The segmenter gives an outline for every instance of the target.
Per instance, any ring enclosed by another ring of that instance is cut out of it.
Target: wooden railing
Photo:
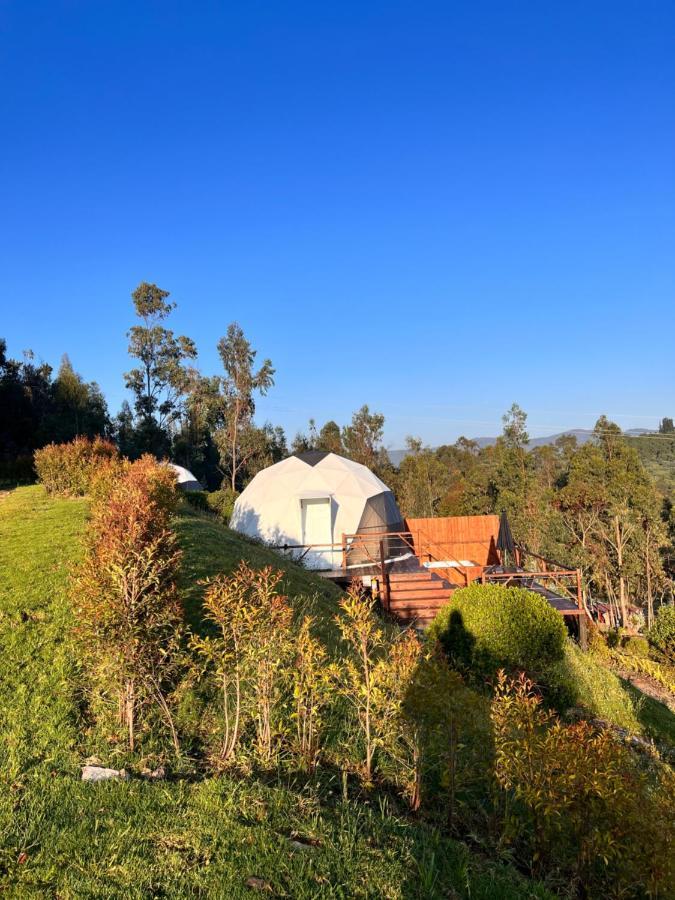
[[[398,531],[394,532],[384,530],[367,533],[343,534],[340,542],[317,544],[284,544],[270,545],[275,549],[300,553],[294,558],[301,562],[311,551],[330,556],[335,571],[341,570],[345,575],[362,567],[374,567],[380,581],[383,605],[389,606],[389,573],[396,559],[409,554],[415,555],[421,561],[449,562],[453,571],[457,571],[463,579],[465,586],[469,584],[469,569],[472,569],[481,583],[500,582],[523,584],[528,581],[537,581],[543,587],[552,582],[558,592],[562,592],[574,602],[580,613],[586,612],[583,601],[580,570],[570,569],[531,551],[523,545],[518,545],[519,556],[523,558],[527,556],[537,560],[540,565],[536,570],[517,569],[503,572],[495,571],[495,566],[479,564],[466,566],[447,549],[448,545],[456,548],[459,543],[484,546],[489,550],[489,542],[477,541],[464,541],[440,542],[428,540],[423,532]],[[355,556],[359,561],[353,563]]]

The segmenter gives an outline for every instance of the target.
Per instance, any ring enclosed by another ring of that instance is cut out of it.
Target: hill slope
[[[309,786],[296,789],[225,777],[152,783],[140,780],[92,785],[80,782],[80,768],[86,755],[86,724],[81,717],[81,690],[71,629],[73,622],[68,597],[68,568],[79,557],[86,516],[86,501],[49,500],[40,487],[22,488],[0,499],[0,892],[9,897],[251,897],[256,892],[245,884],[250,877],[262,879],[263,895],[283,897],[430,897],[515,898],[548,896],[540,886],[526,882],[506,867],[488,866],[459,843],[442,837],[435,829],[391,815],[386,802],[374,811],[372,805],[317,795]],[[198,580],[246,555],[255,564],[278,560],[263,549],[241,540],[213,521],[186,512],[177,522],[186,553],[184,579],[192,618],[198,620]],[[287,566],[288,591],[318,591],[317,609],[329,610],[332,588],[304,571]],[[288,841],[295,832],[317,841],[312,849],[296,849]],[[115,752],[102,762],[115,766]]]
[[[203,626],[200,603],[205,589],[199,582],[220,572],[231,573],[243,559],[256,569],[269,565],[284,572],[281,588],[292,600],[295,607],[300,606],[315,614],[323,638],[332,646],[338,638],[333,619],[341,591],[331,582],[293,562],[283,558],[272,550],[229,529],[213,516],[198,513],[185,502],[176,521],[176,528],[183,553],[181,588],[189,624],[193,630],[200,631]]]

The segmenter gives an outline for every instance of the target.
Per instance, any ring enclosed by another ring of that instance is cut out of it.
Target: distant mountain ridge
[[[593,429],[571,429],[566,431],[547,436],[530,439],[528,443],[528,449],[553,444],[561,437],[570,436],[576,437],[578,444],[583,445],[593,437]],[[399,466],[403,459],[407,456],[409,451],[403,449],[387,451],[392,465]],[[635,437],[642,435],[658,433],[654,429],[633,428],[623,431],[624,436]],[[481,448],[493,445],[497,442],[497,437],[478,437],[472,439]]]

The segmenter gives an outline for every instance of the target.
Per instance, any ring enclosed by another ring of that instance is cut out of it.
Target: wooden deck
[[[342,566],[318,573],[345,586],[356,578],[376,593],[385,609],[403,623],[411,623],[420,628],[426,627],[441,607],[450,602],[455,589],[474,583],[496,583],[524,588],[539,594],[563,616],[576,619],[580,625],[587,615],[582,599],[580,574],[578,570],[569,569],[520,547],[516,553],[517,564],[509,568],[501,565],[497,542],[499,520],[498,516],[468,516],[433,519],[409,519],[406,523],[411,529],[405,532],[376,532],[343,536],[335,555],[342,560]],[[537,562],[533,569],[527,569],[520,564],[527,555]]]

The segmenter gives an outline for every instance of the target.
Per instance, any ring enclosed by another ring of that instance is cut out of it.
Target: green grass
[[[40,487],[29,487],[0,498],[0,893],[7,897],[109,898],[192,897],[232,898],[256,896],[245,880],[256,876],[270,886],[262,895],[299,898],[322,897],[425,897],[520,898],[549,896],[541,886],[521,879],[511,868],[490,863],[423,823],[399,817],[382,798],[342,800],[337,786],[333,795],[306,785],[269,786],[251,779],[213,778],[88,785],[79,780],[86,749],[78,701],[81,695],[68,594],[68,569],[79,558],[86,513],[86,502],[49,500]],[[200,596],[195,580],[235,565],[242,554],[255,564],[279,561],[267,551],[235,537],[214,520],[185,513],[178,523],[185,554],[184,585],[192,616],[197,620]],[[286,565],[288,590],[317,594],[316,609],[331,614],[336,591],[305,571]],[[313,849],[294,849],[288,840],[295,832],[315,842]]]
[[[564,660],[551,666],[548,671],[552,685],[562,689],[568,703],[580,706],[596,717],[633,733],[653,739],[670,754],[675,746],[675,715],[663,704],[644,694],[611,670],[610,664],[594,653],[585,653],[570,640],[566,643]]]

